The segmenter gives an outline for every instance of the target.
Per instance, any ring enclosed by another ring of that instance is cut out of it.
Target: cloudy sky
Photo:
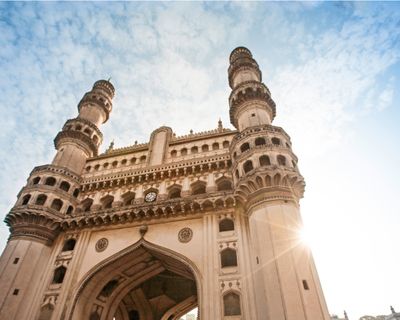
[[[267,3],[215,2],[209,3],[4,3],[0,5],[0,145],[0,217],[4,217],[16,200],[16,196],[34,166],[50,163],[54,154],[53,139],[66,120],[77,115],[77,102],[96,80],[110,77],[117,90],[110,121],[102,127],[105,138],[103,149],[114,139],[116,148],[147,140],[152,130],[163,125],[171,126],[178,135],[215,128],[220,117],[226,127],[230,127],[227,100],[230,92],[227,79],[228,58],[232,49],[238,46],[248,46],[261,67],[264,81],[270,89],[277,106],[277,117],[273,124],[283,127],[291,135],[295,151],[299,158],[299,166],[307,182],[305,197],[302,201],[302,212],[329,308],[331,313],[347,312],[352,320],[364,315],[388,314],[390,304],[400,310],[399,286],[400,164],[399,138],[400,3],[309,3]],[[0,228],[0,250],[4,247],[9,233],[3,222]]]

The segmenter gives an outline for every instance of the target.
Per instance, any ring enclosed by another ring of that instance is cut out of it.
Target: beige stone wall
[[[18,320],[23,319],[33,319],[32,313],[36,312],[39,305],[35,304],[37,298],[42,296],[42,292],[40,287],[44,277],[43,271],[47,268],[51,252],[51,248],[39,242],[19,239],[9,241],[0,259],[0,281],[1,285],[0,296],[0,319]]]
[[[250,235],[253,246],[253,252],[256,261],[253,265],[256,273],[257,310],[261,313],[266,312],[271,319],[294,320],[322,319],[328,320],[329,316],[324,298],[321,291],[319,280],[316,276],[316,270],[309,249],[300,241],[299,234],[301,222],[297,206],[289,203],[276,203],[260,205],[251,210],[249,219],[250,225]]]

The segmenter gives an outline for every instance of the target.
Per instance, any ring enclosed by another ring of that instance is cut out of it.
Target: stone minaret
[[[34,168],[29,177],[26,184],[19,193],[17,202],[5,219],[10,229],[11,234],[9,240],[0,260],[0,282],[2,286],[0,293],[0,319],[29,319],[37,310],[33,309],[41,295],[40,290],[42,282],[46,277],[45,272],[51,253],[51,244],[60,232],[60,223],[74,211],[78,204],[78,197],[81,186],[81,174],[87,158],[97,155],[98,148],[102,141],[102,135],[98,127],[107,120],[112,109],[112,99],[114,95],[114,88],[110,82],[101,79],[95,83],[91,91],[85,94],[78,106],[79,114],[77,118],[68,120],[54,140],[57,153],[52,163]],[[59,276],[63,276],[61,268]]]
[[[257,319],[290,320],[326,320],[330,319],[321,287],[310,251],[299,239],[299,234],[302,224],[299,208],[299,201],[304,191],[304,181],[297,167],[297,158],[292,151],[290,137],[282,128],[270,125],[275,116],[276,108],[268,88],[262,82],[262,76],[258,65],[247,48],[238,47],[230,55],[229,82],[232,91],[229,98],[231,123],[239,130],[230,147],[233,162],[232,169],[235,187],[235,194],[242,206],[243,214],[248,218],[248,230],[251,246],[249,255],[252,265],[252,275],[256,301]]]

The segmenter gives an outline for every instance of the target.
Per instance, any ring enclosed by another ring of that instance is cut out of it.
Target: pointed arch
[[[240,294],[234,291],[229,291],[223,295],[224,315],[225,316],[237,316],[241,315],[241,311]]]
[[[233,189],[232,185],[232,181],[228,178],[224,176],[216,180],[217,190],[220,191],[230,191]]]
[[[74,291],[70,306],[67,311],[65,319],[71,320],[86,319],[90,318],[90,315],[97,296],[108,282],[115,279],[115,275],[119,271],[115,269],[115,265],[126,260],[129,261],[134,254],[147,260],[146,253],[158,259],[166,259],[166,265],[171,265],[174,269],[181,268],[179,272],[186,273],[186,277],[193,277],[193,280],[196,285],[197,299],[198,304],[200,308],[202,304],[202,281],[200,272],[196,265],[190,259],[179,253],[149,242],[142,238],[139,241],[125,249],[109,257],[96,265],[86,273]],[[118,304],[128,292],[146,280],[138,279],[140,280],[125,281],[123,285],[118,285],[111,294],[109,298],[113,299],[108,309],[103,311],[107,319],[113,315],[117,310]],[[162,266],[154,264],[153,266],[154,270]],[[153,276],[149,274],[149,279]]]
[[[247,173],[252,170],[253,170],[253,164],[251,160],[247,160],[243,165],[243,169],[245,173]]]

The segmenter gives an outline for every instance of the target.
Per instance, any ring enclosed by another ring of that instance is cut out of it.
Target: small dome
[[[252,54],[250,50],[244,47],[238,47],[234,49],[230,55],[230,62],[231,64],[236,60],[239,58],[245,58],[243,57],[252,58]]]
[[[108,93],[109,93],[112,98],[114,97],[115,93],[115,89],[113,85],[107,80],[99,80],[95,82],[93,86],[93,89],[100,88],[104,90]]]

